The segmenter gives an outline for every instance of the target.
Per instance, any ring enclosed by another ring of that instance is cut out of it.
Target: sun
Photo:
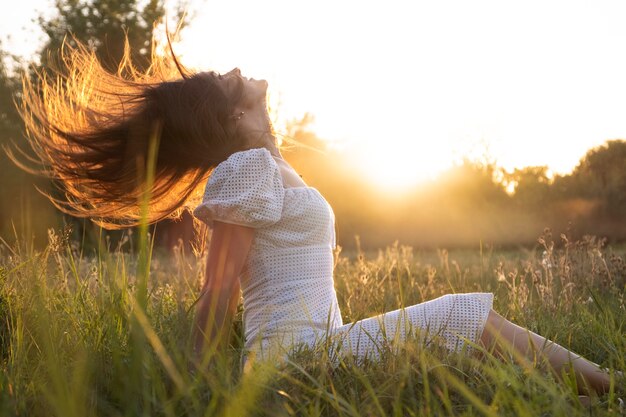
[[[427,145],[418,141],[406,141],[397,142],[386,147],[377,146],[373,144],[365,144],[352,154],[352,162],[357,170],[362,172],[363,176],[375,187],[381,190],[396,193],[405,192],[423,183],[434,179],[440,174],[451,166],[452,162],[450,153],[442,151],[441,146]]]

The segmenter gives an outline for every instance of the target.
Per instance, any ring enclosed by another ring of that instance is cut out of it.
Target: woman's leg
[[[491,309],[481,339],[482,344],[489,350],[494,349],[498,353],[512,352],[514,356],[518,354],[524,358],[531,360],[545,358],[559,377],[564,370],[572,369],[576,377],[580,393],[588,393],[588,387],[598,393],[604,393],[609,389],[610,379],[609,374],[597,365],[545,338],[515,324],[507,320]]]
[[[463,348],[467,339],[475,341],[477,337],[483,330],[483,322],[491,309],[493,295],[489,293],[471,293],[467,294],[450,294],[428,301],[368,318],[333,329],[332,333],[344,353],[361,358],[377,359],[382,351],[398,342],[405,343],[409,337],[412,342],[418,340],[420,344],[440,343],[451,351],[458,351]]]

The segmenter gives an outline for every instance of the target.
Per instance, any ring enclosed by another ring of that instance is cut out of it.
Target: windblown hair
[[[135,225],[140,221],[140,201],[148,196],[147,221],[151,223],[176,214],[206,179],[214,167],[234,152],[242,148],[243,139],[238,136],[231,115],[241,93],[241,85],[233,97],[227,97],[217,83],[218,74],[210,72],[192,74],[180,65],[174,54],[163,56],[153,55],[153,65],[142,74],[133,68],[127,53],[116,74],[105,71],[94,54],[82,45],[71,47],[65,44],[61,52],[60,68],[51,75],[40,73],[34,80],[24,76],[21,113],[31,145],[37,157],[29,161],[36,163],[37,169],[21,164],[22,168],[45,175],[57,181],[65,199],[48,196],[55,205],[64,212],[79,217],[88,217],[107,228],[118,228]],[[154,169],[154,177],[149,190],[146,172],[150,163]],[[150,147],[157,149],[153,162],[148,159]]]

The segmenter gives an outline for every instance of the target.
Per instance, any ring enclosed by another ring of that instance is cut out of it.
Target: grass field
[[[281,367],[259,364],[246,374],[241,374],[241,311],[237,319],[228,349],[210,352],[205,365],[192,366],[189,353],[194,302],[202,276],[204,257],[180,251],[162,254],[139,250],[135,255],[110,249],[82,253],[61,233],[51,233],[47,249],[38,252],[24,244],[10,246],[0,242],[0,416],[251,416],[422,416],[427,415],[596,416],[625,414],[620,397],[626,399],[626,381],[615,381],[610,393],[594,399],[590,409],[579,404],[574,381],[568,374],[561,383],[540,363],[520,363],[498,359],[488,352],[471,355],[446,353],[434,347],[404,346],[398,355],[384,355],[381,361],[356,366],[348,358],[332,366],[325,349],[301,351]],[[338,254],[335,281],[345,323],[452,292],[486,291],[495,293],[495,309],[508,318],[566,346],[607,368],[626,370],[626,257],[624,248],[605,247],[600,239],[590,238],[572,242],[545,234],[534,248],[503,251],[485,247],[461,251],[421,251],[395,244],[376,253]],[[145,233],[138,247],[149,248]]]

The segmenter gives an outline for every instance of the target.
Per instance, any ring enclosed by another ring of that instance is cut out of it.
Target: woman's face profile
[[[269,117],[266,98],[268,85],[267,81],[244,77],[238,68],[236,68],[222,75],[217,75],[217,83],[224,93],[234,106],[230,121],[234,121],[238,132],[245,140],[247,147],[257,147],[266,144],[273,144],[275,140],[272,134],[271,122]]]
[[[266,98],[268,83],[264,80],[258,80],[242,76],[239,68],[235,68],[224,75],[218,75],[218,83],[225,92],[228,97],[238,98],[237,106],[246,109],[253,109],[258,107],[264,110],[266,106]]]

